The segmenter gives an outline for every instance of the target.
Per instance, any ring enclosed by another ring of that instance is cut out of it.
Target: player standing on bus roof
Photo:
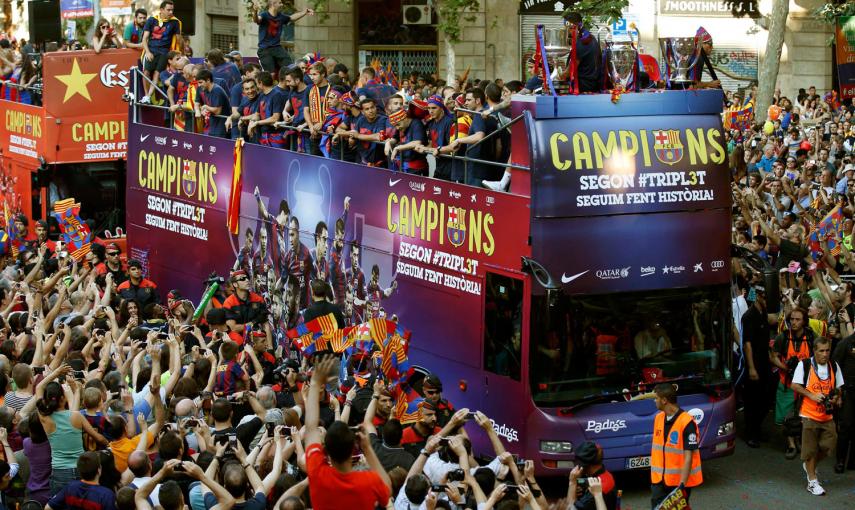
[[[656,508],[675,488],[680,487],[684,491],[686,501],[690,496],[692,487],[700,485],[703,481],[699,448],[699,429],[693,417],[677,405],[677,396],[676,387],[668,382],[655,386],[655,405],[660,412],[655,416],[650,463],[651,470],[652,494],[651,498],[652,508]]]
[[[254,22],[259,25],[258,32],[258,48],[257,55],[262,68],[276,76],[279,70],[291,63],[290,57],[281,45],[282,32],[286,24],[297,21],[307,15],[312,16],[316,13],[310,8],[288,15],[281,12],[282,0],[268,0],[268,10],[259,13],[257,5],[253,2],[250,7]]]
[[[144,63],[144,74],[151,81],[146,84],[146,95],[140,99],[140,104],[151,104],[150,97],[154,90],[154,84],[158,82],[160,72],[166,68],[168,52],[173,49],[178,50],[181,46],[181,21],[173,16],[174,4],[173,0],[163,0],[160,5],[160,9],[158,15],[149,18],[144,25],[142,42]]]
[[[713,41],[710,33],[700,26],[695,35],[696,45],[700,46],[700,58],[696,59],[694,65],[690,71],[689,77],[693,80],[693,86],[696,88],[721,88],[721,83],[718,79],[708,82],[702,81],[702,76],[705,64],[709,63],[709,57],[712,53],[713,47]],[[712,68],[711,64],[709,67]]]

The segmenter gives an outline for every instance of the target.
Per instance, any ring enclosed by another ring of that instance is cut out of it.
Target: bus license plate
[[[642,456],[638,457],[626,458],[626,469],[641,469],[650,467],[650,456]]]

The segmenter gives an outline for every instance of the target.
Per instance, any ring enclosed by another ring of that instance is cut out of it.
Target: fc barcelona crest
[[[197,184],[195,168],[197,166],[195,161],[190,161],[185,159],[183,163],[182,179],[181,180],[183,190],[188,197],[192,198],[196,192]]]
[[[654,151],[657,159],[661,162],[668,165],[674,165],[681,161],[684,147],[680,138],[680,134],[678,130],[657,130],[653,132],[654,136]]]
[[[446,228],[447,237],[449,241],[453,246],[458,247],[464,243],[466,237],[465,210],[461,208],[449,207],[447,227]]]

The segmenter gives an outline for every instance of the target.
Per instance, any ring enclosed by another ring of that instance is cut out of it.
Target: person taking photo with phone
[[[615,481],[611,473],[604,468],[603,461],[603,451],[595,442],[587,441],[577,447],[575,460],[577,464],[570,473],[568,490],[566,500],[569,508],[580,510],[599,510],[603,509],[614,510],[617,505],[617,492],[615,488]]]

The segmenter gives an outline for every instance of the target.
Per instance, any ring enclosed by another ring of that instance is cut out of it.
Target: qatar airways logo
[[[612,269],[597,270],[595,274],[599,278],[604,280],[613,279],[622,279],[628,277],[631,266],[627,266],[629,267]]]
[[[594,432],[596,435],[605,430],[609,430],[615,432],[627,428],[626,421],[624,420],[608,420],[603,421],[589,420],[587,423],[587,427],[584,431]]]
[[[497,435],[504,438],[509,442],[519,442],[517,430],[511,427],[505,426],[507,425],[497,423],[494,419],[490,419],[493,429]]]

